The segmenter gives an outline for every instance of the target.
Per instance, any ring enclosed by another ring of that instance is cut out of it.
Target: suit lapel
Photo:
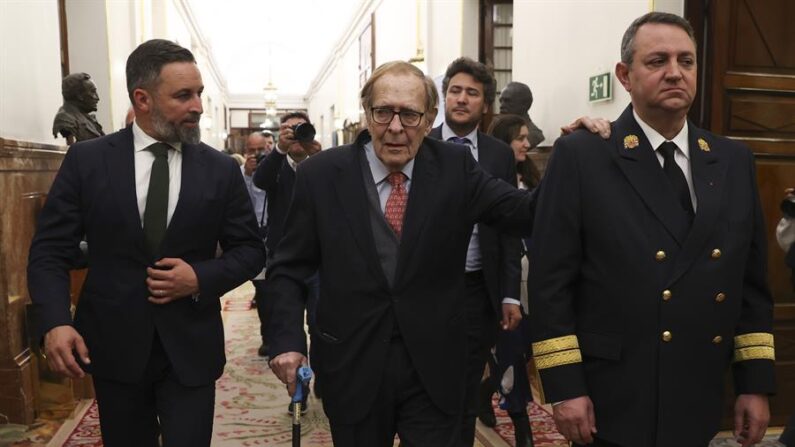
[[[164,239],[164,243],[167,244],[171,235],[178,233],[180,229],[195,223],[197,218],[196,216],[191,216],[191,210],[195,209],[195,204],[200,203],[202,199],[201,186],[206,183],[206,179],[202,179],[203,166],[205,162],[203,155],[204,149],[198,145],[183,144],[181,151],[182,160],[180,189],[178,201],[171,219],[168,225]]]
[[[478,145],[477,149],[478,155],[478,164],[487,172],[491,173],[498,172],[494,165],[495,161],[495,155],[494,150],[490,150],[484,147],[489,144],[485,142],[485,138],[482,132],[478,131]]]
[[[673,276],[669,282],[673,282],[686,272],[702,251],[703,247],[712,233],[719,215],[724,188],[722,188],[726,174],[727,164],[721,157],[720,149],[707,133],[688,122],[689,128],[689,150],[693,183],[697,199],[697,209],[692,227],[680,254],[677,258]]]
[[[654,151],[645,135],[633,117],[631,105],[629,106],[615,123],[613,134],[614,145],[617,152],[617,161],[620,168],[646,205],[663,225],[680,246],[685,242],[689,229],[688,217],[676,199],[669,181],[662,170]]]
[[[108,178],[113,180],[109,182],[124,221],[128,223],[130,233],[134,242],[140,253],[144,262],[148,262],[148,257],[144,242],[144,235],[138,205],[136,188],[135,165],[135,160],[132,130],[128,127],[115,134],[109,140],[109,149],[103,152],[106,165]]]
[[[430,147],[423,142],[416,156],[412,176],[406,213],[404,217],[404,222],[398,261],[395,284],[402,278],[410,263],[411,257],[416,251],[417,243],[420,239],[421,233],[435,201],[438,189],[437,180],[437,161]]]
[[[428,137],[435,139],[439,141],[442,141],[442,126],[440,125],[431,130],[428,135]]]
[[[388,283],[380,262],[373,238],[370,222],[369,204],[361,166],[361,157],[365,157],[364,148],[359,144],[354,144],[351,148],[351,155],[345,162],[338,166],[338,174],[334,186],[338,201],[341,205],[342,210],[348,221],[355,241],[361,251],[367,259],[367,263],[373,273],[386,287]]]

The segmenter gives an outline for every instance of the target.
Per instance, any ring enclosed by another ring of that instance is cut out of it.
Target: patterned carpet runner
[[[223,297],[223,316],[226,340],[227,362],[225,372],[217,383],[215,418],[212,447],[291,446],[290,417],[287,412],[288,398],[284,387],[269,369],[265,360],[257,355],[259,344],[259,320],[251,300],[254,290],[249,282]],[[61,447],[102,447],[96,401],[92,401],[76,417],[77,423],[64,424],[62,430],[72,430],[57,434],[55,438],[65,439]],[[302,447],[333,447],[327,421],[321,407],[321,402],[311,395],[309,401],[309,410],[302,420]],[[528,406],[536,447],[561,447],[569,445],[555,429],[549,407],[532,403]],[[475,447],[514,447],[513,426],[507,414],[496,408],[497,426],[493,430],[479,424]],[[725,447],[736,446],[727,432],[712,442],[711,447]],[[0,435],[0,446],[26,447],[44,445],[34,442],[3,442]],[[780,445],[774,442],[776,430],[770,430],[765,442],[758,445],[769,447]],[[47,446],[60,447],[52,442]]]

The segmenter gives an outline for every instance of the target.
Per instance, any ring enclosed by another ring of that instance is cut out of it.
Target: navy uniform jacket
[[[72,145],[67,153],[55,179],[37,223],[37,231],[30,249],[28,272],[28,285],[41,335],[56,326],[73,324],[69,309],[69,270],[78,253],[77,246],[84,234],[89,244],[89,270],[76,311],[74,326],[86,341],[92,363],[85,369],[98,377],[128,383],[139,382],[143,377],[156,331],[177,377],[184,386],[196,386],[211,383],[221,375],[225,363],[223,334],[219,297],[257,274],[264,266],[264,248],[257,232],[257,224],[240,170],[234,160],[206,145],[182,144],[182,173],[179,199],[161,246],[161,257],[181,258],[192,266],[200,283],[198,301],[186,296],[163,306],[147,302],[146,269],[156,261],[145,247],[143,230],[137,205],[132,131],[129,127],[116,133]],[[216,250],[219,243],[224,253],[216,258]]]
[[[491,224],[503,221],[501,228],[529,232],[532,221],[532,196],[486,174],[467,151],[456,145],[425,138],[415,158],[394,281],[390,288],[378,256],[371,224],[365,181],[361,164],[369,134],[365,130],[353,144],[323,151],[299,164],[293,198],[285,224],[285,231],[267,275],[274,309],[269,336],[272,356],[289,351],[306,352],[304,325],[304,279],[319,270],[320,292],[313,349],[320,360],[318,375],[323,377],[324,409],[331,419],[350,425],[364,418],[374,403],[395,323],[425,389],[439,409],[452,415],[462,411],[467,348],[465,307],[459,305],[464,289],[465,258],[473,224],[479,221]]]
[[[736,392],[768,394],[774,392],[772,319],[774,306],[766,281],[766,240],[752,154],[746,146],[689,125],[690,159],[698,209],[691,228],[650,145],[633,116],[631,105],[613,125],[610,141],[582,130],[558,140],[540,190],[530,256],[531,263],[529,287],[533,348],[547,400],[553,402],[588,395],[593,401],[599,438],[628,447],[681,447],[706,445],[719,429],[725,372],[732,364]]]
[[[520,300],[521,260],[521,240],[517,237],[498,232],[495,228],[485,225],[479,224],[479,231],[480,247],[482,259],[482,269],[494,313],[498,319],[502,317],[501,303],[503,298],[507,297]],[[513,152],[507,144],[490,136],[478,131],[478,164],[488,173],[516,187],[517,186],[516,163]],[[429,137],[442,140],[441,125],[430,131]]]

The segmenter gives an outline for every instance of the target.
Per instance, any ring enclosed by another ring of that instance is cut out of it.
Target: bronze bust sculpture
[[[95,85],[87,73],[74,73],[65,77],[62,82],[62,92],[64,103],[55,116],[53,126],[53,134],[56,139],[59,134],[66,138],[68,146],[75,142],[90,139],[104,135],[103,129],[92,112],[97,110],[98,97]]]
[[[528,85],[518,82],[509,82],[502,91],[499,98],[500,106],[500,114],[512,114],[522,116],[526,120],[529,132],[528,138],[532,149],[542,142],[545,138],[542,131],[533,123],[528,114],[533,101],[533,95]]]

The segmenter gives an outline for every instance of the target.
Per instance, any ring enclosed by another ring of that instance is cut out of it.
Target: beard
[[[193,127],[187,127],[177,124],[168,121],[156,105],[152,107],[151,120],[155,133],[159,136],[161,141],[172,143],[179,142],[185,144],[198,144],[201,140],[201,132],[199,126]],[[200,116],[197,112],[190,115],[190,119],[193,120],[198,124]]]

